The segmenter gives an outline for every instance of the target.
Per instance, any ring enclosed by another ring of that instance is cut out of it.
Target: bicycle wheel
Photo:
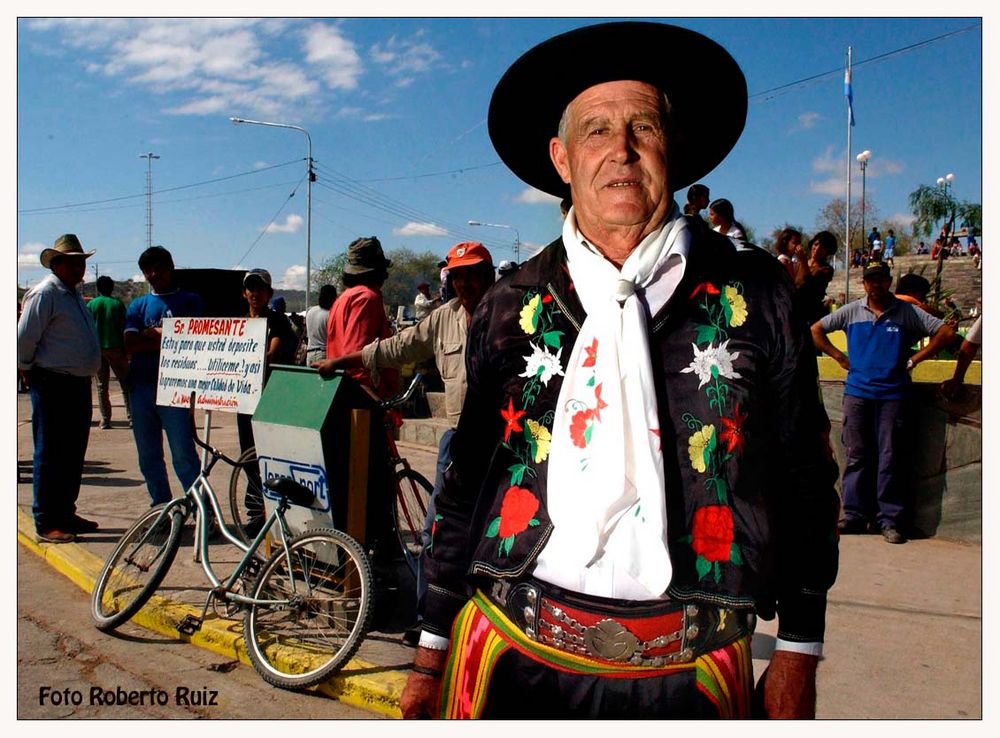
[[[264,510],[263,491],[255,449],[251,446],[239,457],[231,475],[229,489],[229,499],[230,513],[237,537],[249,544],[256,536],[262,527],[266,517]]]
[[[320,683],[352,657],[366,634],[371,615],[373,585],[371,569],[367,556],[353,538],[331,527],[308,530],[291,540],[287,557],[283,547],[274,553],[259,574],[252,591],[253,599],[282,601],[271,605],[251,605],[245,613],[244,632],[248,653],[255,669],[265,681],[275,686],[291,689],[308,687]]]
[[[411,570],[415,574],[418,560],[423,547],[422,536],[427,511],[434,486],[421,474],[412,469],[403,469],[396,476],[396,499],[393,507],[394,525],[401,549]]]
[[[126,622],[148,601],[170,568],[180,544],[180,535],[187,515],[186,502],[179,500],[152,508],[144,515],[124,534],[107,560],[96,582],[92,596],[92,615],[98,629],[108,631]]]

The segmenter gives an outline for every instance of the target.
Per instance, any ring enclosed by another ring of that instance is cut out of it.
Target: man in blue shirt
[[[951,341],[955,332],[948,324],[910,304],[896,298],[889,290],[892,280],[888,266],[880,261],[871,261],[864,268],[863,281],[866,297],[850,303],[814,323],[811,330],[816,348],[829,355],[848,372],[844,393],[842,438],[846,459],[842,484],[843,516],[839,526],[841,534],[864,533],[874,521],[888,543],[904,543],[906,539],[898,529],[903,510],[904,492],[899,483],[894,451],[903,447],[900,437],[904,427],[903,405],[911,383],[909,373],[918,363],[935,355]],[[847,356],[833,345],[826,334],[842,329],[847,335]],[[910,356],[909,351],[916,341],[932,335],[927,345]],[[875,520],[869,520],[877,503]],[[874,491],[866,485],[875,480]]]
[[[193,439],[193,425],[187,408],[157,406],[156,397],[162,321],[166,318],[200,316],[203,312],[202,300],[197,294],[176,289],[173,284],[174,266],[170,252],[160,246],[152,246],[141,254],[138,263],[151,289],[151,293],[133,300],[128,308],[125,323],[125,348],[130,355],[129,390],[133,429],[140,465],[153,505],[169,501],[172,497],[164,460],[162,434],[166,431],[174,470],[183,488],[187,489],[199,475],[200,465]]]
[[[33,514],[38,540],[54,543],[73,542],[77,534],[97,531],[98,524],[75,514],[92,417],[91,378],[101,366],[101,351],[94,324],[77,288],[84,278],[87,259],[96,252],[84,252],[77,235],[66,234],[59,237],[52,248],[44,249],[39,257],[42,266],[53,272],[25,294],[17,331],[17,366],[31,393],[33,446]]]

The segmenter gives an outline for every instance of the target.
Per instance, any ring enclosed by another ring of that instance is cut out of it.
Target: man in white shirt
[[[429,290],[429,283],[422,282],[416,286],[418,291],[414,301],[414,308],[415,318],[418,322],[426,317],[438,306],[442,304],[440,297],[431,297]]]
[[[38,539],[52,543],[73,542],[77,534],[97,531],[98,524],[78,516],[76,510],[92,415],[91,379],[101,367],[101,351],[94,322],[76,287],[83,282],[87,260],[95,251],[85,253],[76,234],[66,234],[59,237],[52,248],[44,249],[39,257],[42,265],[53,272],[25,294],[17,331],[17,365],[31,392],[34,453],[33,468],[33,513]]]

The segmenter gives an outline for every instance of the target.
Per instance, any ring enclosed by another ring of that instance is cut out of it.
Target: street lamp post
[[[513,230],[515,234],[514,255],[515,264],[520,262],[519,256],[520,244],[519,233],[517,229],[509,225],[488,223],[474,220],[469,220],[468,223],[471,226],[478,226],[500,228]]]
[[[248,124],[297,130],[305,134],[308,146],[307,155],[307,236],[305,306],[307,310],[311,305],[311,197],[312,185],[314,178],[311,137],[307,130],[299,126],[281,123],[251,120],[237,117],[230,117],[230,121],[236,124]]]
[[[866,204],[866,173],[868,162],[871,157],[871,150],[866,150],[858,154],[856,158],[860,165],[862,176],[861,222],[861,226],[862,247],[866,236],[865,226]],[[848,258],[851,256],[848,253]]]

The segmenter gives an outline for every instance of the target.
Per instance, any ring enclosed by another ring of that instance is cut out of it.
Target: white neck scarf
[[[619,598],[652,599],[664,595],[672,573],[667,547],[664,477],[657,408],[647,332],[647,321],[667,302],[682,277],[691,236],[675,202],[663,227],[643,240],[619,269],[581,239],[572,210],[565,220],[563,233],[570,273],[587,315],[568,361],[556,408],[548,467],[547,508],[555,529],[539,557],[535,576],[578,592]]]

